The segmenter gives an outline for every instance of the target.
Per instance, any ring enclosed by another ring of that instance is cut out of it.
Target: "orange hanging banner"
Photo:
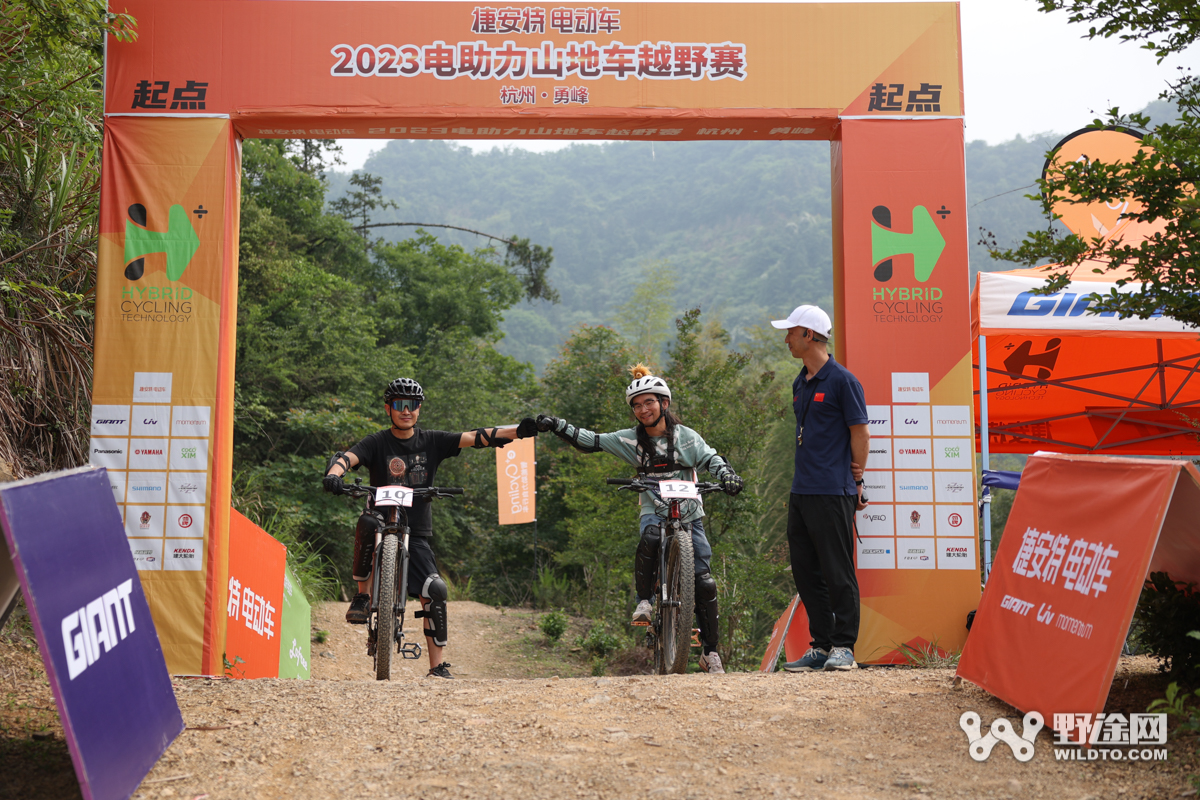
[[[536,478],[534,437],[516,440],[504,447],[496,450],[497,484],[499,524],[504,525],[534,522],[536,518]]]

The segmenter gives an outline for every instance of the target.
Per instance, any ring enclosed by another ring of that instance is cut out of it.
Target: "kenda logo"
[[[62,619],[61,629],[68,668],[69,679],[73,680],[99,659],[104,653],[111,652],[119,643],[136,630],[130,599],[132,588],[132,578],[127,580]]]
[[[178,559],[191,559],[195,558],[195,549],[191,548],[175,548],[173,551],[173,558]]]
[[[947,547],[944,554],[948,557],[952,557],[964,558],[968,557],[968,550],[964,547]]]

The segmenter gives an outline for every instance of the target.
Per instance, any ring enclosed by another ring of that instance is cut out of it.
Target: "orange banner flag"
[[[534,437],[514,441],[505,447],[496,450],[496,458],[499,524],[503,525],[533,522],[536,517],[536,478]]]

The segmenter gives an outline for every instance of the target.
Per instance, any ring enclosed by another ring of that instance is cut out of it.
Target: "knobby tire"
[[[681,525],[663,544],[668,547],[666,584],[668,600],[678,601],[678,606],[663,606],[662,657],[662,673],[682,674],[686,672],[690,650],[692,621],[695,613],[694,587],[694,554],[690,531]]]
[[[378,628],[375,660],[377,680],[390,680],[390,665],[395,646],[395,605],[397,582],[396,578],[398,539],[393,535],[385,535],[381,543],[382,550],[379,562],[380,573],[377,622]]]

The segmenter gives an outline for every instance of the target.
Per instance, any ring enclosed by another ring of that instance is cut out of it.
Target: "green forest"
[[[756,666],[772,623],[793,592],[786,564],[784,505],[791,473],[791,425],[787,392],[796,367],[768,321],[804,301],[832,305],[828,144],[819,143],[613,143],[538,154],[517,150],[480,153],[437,141],[393,141],[355,175],[339,172],[333,142],[253,141],[244,142],[235,408],[234,505],[284,542],[310,599],[339,598],[348,582],[356,505],[319,490],[328,457],[384,425],[381,388],[396,376],[414,376],[426,387],[423,426],[459,431],[547,412],[599,431],[629,426],[624,397],[628,365],[644,359],[670,381],[683,422],[699,431],[748,482],[737,498],[714,496],[707,506],[722,613],[720,656],[734,670]],[[6,4],[0,27],[0,350],[7,376],[0,384],[0,471],[23,477],[87,463],[98,212],[103,34],[134,37],[133,21],[92,0]],[[627,646],[637,512],[631,498],[603,485],[606,477],[628,477],[628,469],[604,454],[582,455],[550,436],[539,439],[537,553],[531,526],[498,527],[493,452],[466,451],[443,466],[438,482],[467,488],[465,497],[436,505],[434,545],[457,599],[564,609],[591,619],[597,654]],[[967,144],[968,216],[973,241],[989,230],[1004,247],[1042,224],[1038,204],[1025,198],[1057,133],[995,145]],[[978,244],[972,251],[972,270],[1000,268]],[[456,225],[517,242],[517,246],[433,225]],[[420,222],[427,226],[362,228],[363,223]]]

